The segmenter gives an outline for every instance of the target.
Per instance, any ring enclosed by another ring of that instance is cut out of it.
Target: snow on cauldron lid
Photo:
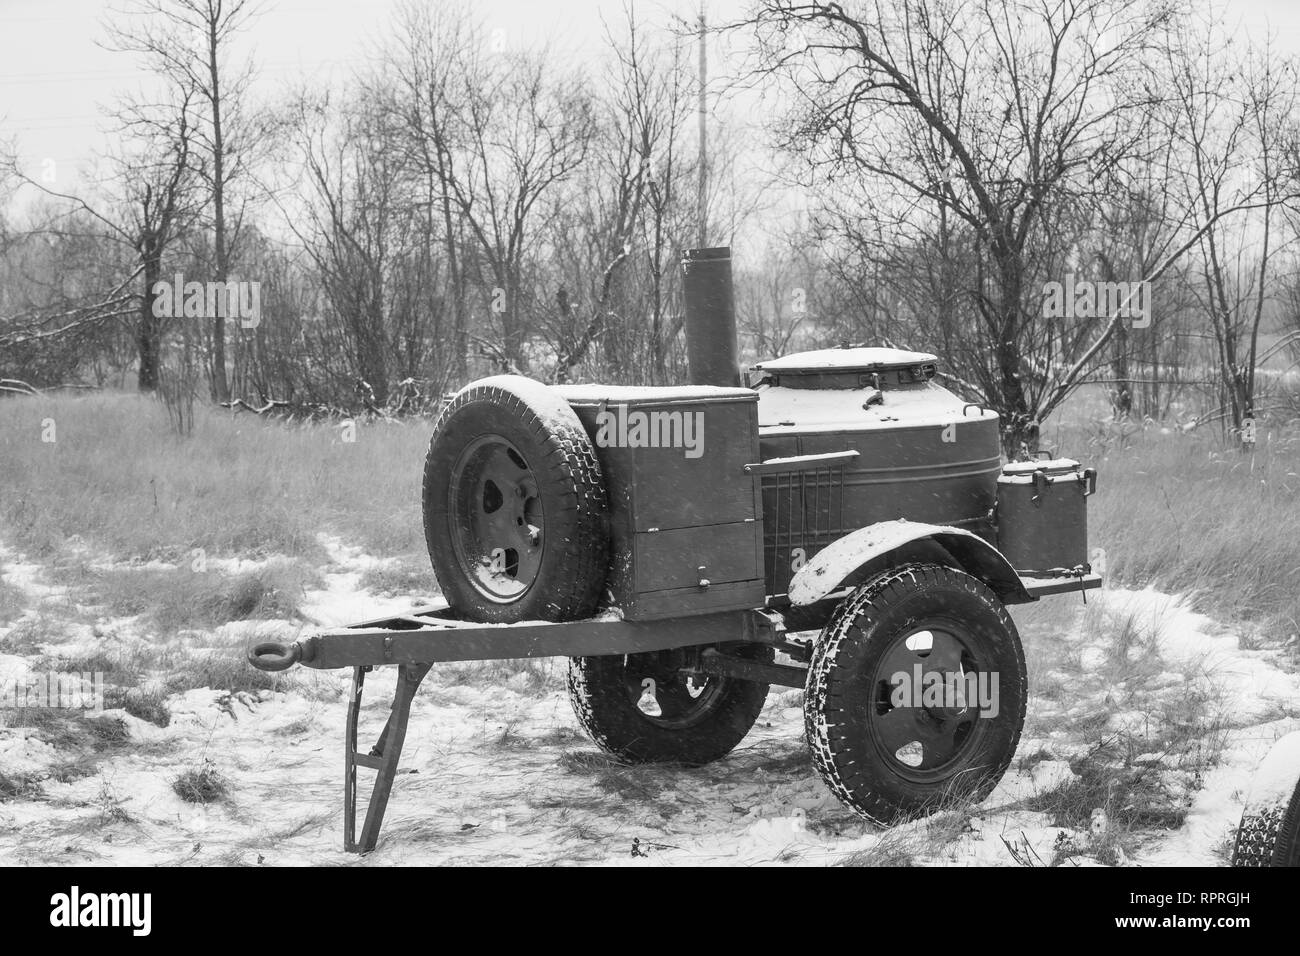
[[[851,388],[874,384],[896,385],[927,381],[935,375],[937,359],[934,354],[882,347],[844,347],[801,352],[757,363],[751,367],[751,381],[761,380],[798,388]]]

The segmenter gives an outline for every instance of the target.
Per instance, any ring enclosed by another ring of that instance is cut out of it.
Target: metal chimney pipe
[[[682,261],[684,284],[685,326],[688,366],[691,383],[695,385],[738,386],[740,381],[736,324],[734,306],[730,247],[717,247],[685,250]]]

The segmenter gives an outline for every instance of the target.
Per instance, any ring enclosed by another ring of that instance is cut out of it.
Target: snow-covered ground
[[[131,739],[93,758],[93,773],[60,776],[55,769],[68,757],[30,728],[0,728],[0,774],[39,780],[37,789],[0,800],[0,864],[267,864],[590,863],[633,865],[890,863],[1023,865],[1066,858],[1071,866],[1116,858],[1091,849],[1107,841],[1104,818],[1097,829],[1055,827],[1033,799],[1075,779],[1070,763],[1111,730],[1138,742],[1151,709],[1195,691],[1223,716],[1208,718],[1224,747],[1194,772],[1181,827],[1134,834],[1120,863],[1223,865],[1225,841],[1236,824],[1251,772],[1276,737],[1300,727],[1300,681],[1279,650],[1244,650],[1237,635],[1159,591],[1108,590],[1090,597],[1090,615],[1074,596],[1049,599],[1036,609],[1025,635],[1031,667],[1030,717],[1017,761],[984,805],[882,831],[859,820],[837,802],[814,772],[802,740],[801,691],[774,688],[758,725],[731,757],[705,768],[621,767],[610,763],[578,730],[563,687],[564,661],[436,666],[415,700],[403,759],[380,846],[363,859],[342,852],[342,749],[347,673],[298,671],[280,689],[232,693],[200,688],[169,696],[170,725],[163,728],[120,712]],[[1039,697],[1034,682],[1036,650],[1070,648],[1085,669],[1106,652],[1092,643],[1098,603],[1156,643],[1164,671],[1152,678],[1153,707],[1134,709],[1092,684],[1073,696]],[[322,569],[325,586],[307,594],[302,617],[321,625],[339,624],[408,607],[409,601],[377,599],[360,589],[361,574],[378,560],[333,539],[323,539],[331,563]],[[32,599],[70,605],[67,592],[46,582],[41,568],[0,551],[4,580]],[[228,781],[228,798],[205,805],[184,802],[171,786],[181,773],[206,764]],[[302,624],[257,622],[226,624],[205,641],[234,655],[270,629],[290,639]],[[368,677],[363,736],[372,740],[385,716],[395,672],[385,667]],[[131,620],[87,622],[67,637],[82,653],[97,640],[134,641]],[[33,653],[0,653],[0,681],[24,672]],[[1187,764],[1138,753],[1131,762],[1174,775]],[[1071,719],[1101,709],[1106,727],[1074,732]],[[14,624],[0,627],[0,647]],[[360,770],[364,794],[372,774]]]

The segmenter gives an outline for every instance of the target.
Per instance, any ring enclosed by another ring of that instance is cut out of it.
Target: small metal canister
[[[1013,462],[1004,466],[997,482],[996,520],[998,548],[1021,574],[1037,577],[1055,577],[1087,571],[1087,498],[1096,490],[1096,473],[1094,469],[1081,470],[1078,461],[1062,459]]]

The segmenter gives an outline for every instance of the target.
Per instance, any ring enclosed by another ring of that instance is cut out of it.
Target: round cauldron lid
[[[752,366],[756,370],[786,373],[811,373],[873,371],[908,368],[936,363],[937,359],[934,354],[882,347],[845,347],[802,352],[760,362]]]

